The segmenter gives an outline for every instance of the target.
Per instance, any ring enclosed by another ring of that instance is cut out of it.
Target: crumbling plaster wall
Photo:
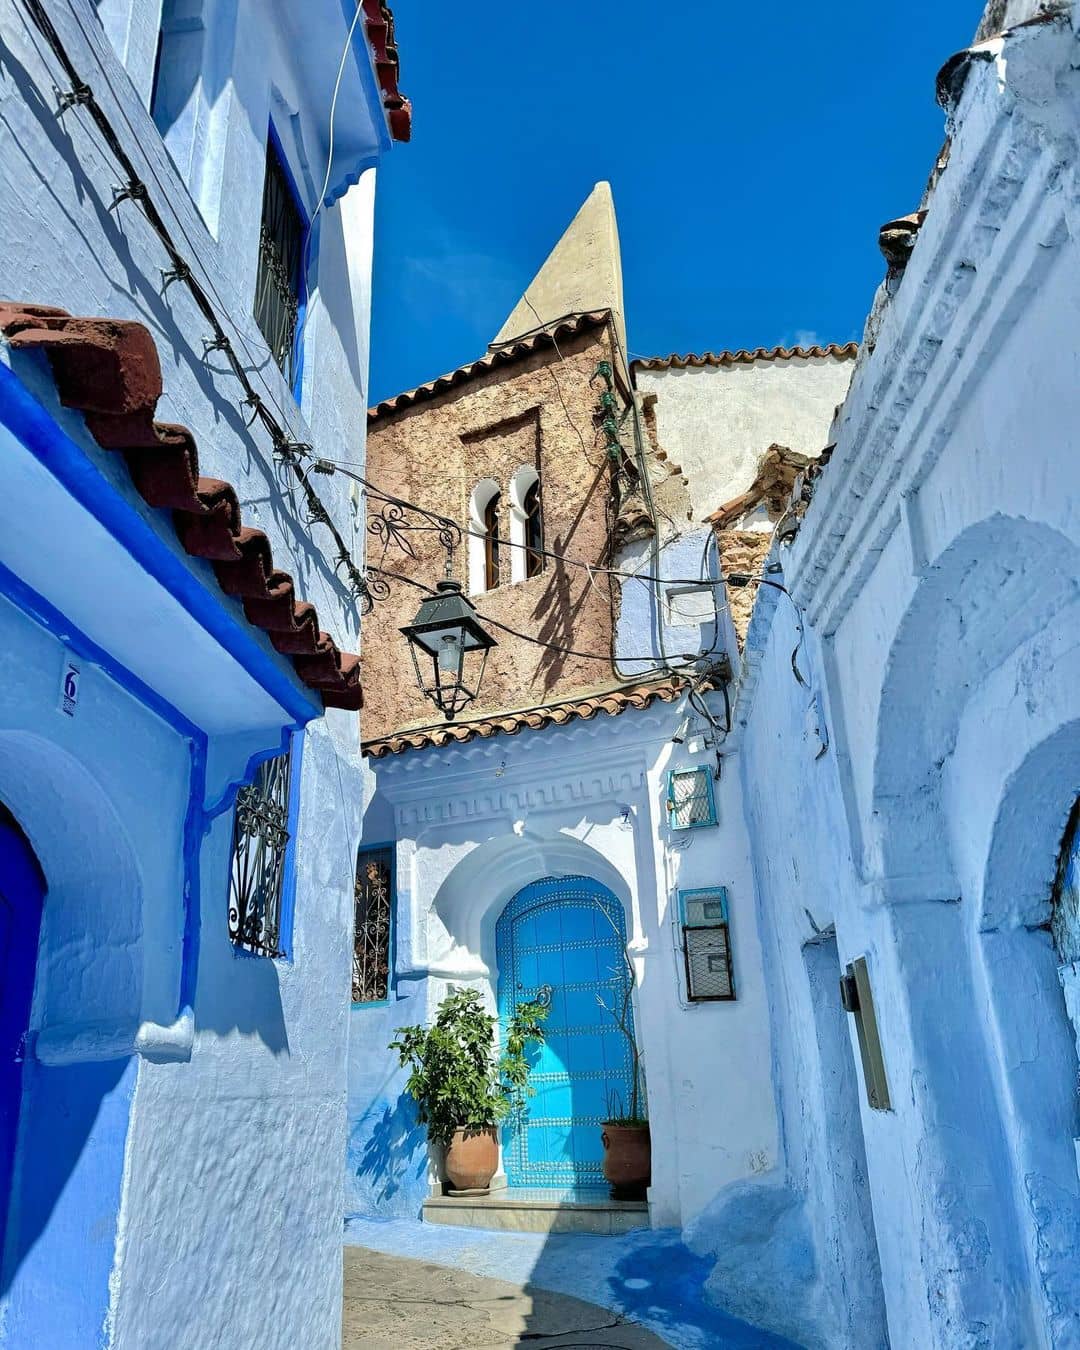
[[[368,432],[368,473],[377,488],[463,524],[469,520],[470,497],[479,481],[491,477],[502,487],[498,535],[510,538],[510,480],[517,469],[539,455],[545,548],[592,565],[606,566],[611,510],[611,468],[594,422],[602,383],[594,378],[599,361],[614,359],[606,326],[559,341],[559,353],[549,346],[505,366],[478,375],[451,391],[373,420]],[[591,575],[584,567],[547,565],[537,577],[510,583],[510,547],[501,547],[502,582],[495,590],[472,596],[480,614],[548,643],[599,656],[599,660],[562,654],[488,626],[498,645],[489,656],[479,699],[466,714],[546,703],[562,695],[611,682],[612,594],[607,578]],[[365,705],[364,735],[367,740],[404,725],[437,721],[440,715],[418,690],[400,627],[412,620],[424,591],[391,581],[391,595],[363,620]],[[384,564],[430,587],[443,577],[446,554],[434,534],[409,534],[414,559],[390,545]],[[453,575],[468,590],[468,540],[454,554]],[[369,534],[367,557],[376,566],[384,558],[380,541]],[[369,520],[378,515],[379,502],[369,501]]]
[[[852,359],[831,356],[748,361],[714,366],[652,369],[637,365],[636,382],[643,395],[656,394],[656,431],[658,444],[681,468],[688,480],[693,514],[698,521],[750,488],[762,456],[774,442],[813,458],[825,447],[833,415],[846,394],[854,363]]]

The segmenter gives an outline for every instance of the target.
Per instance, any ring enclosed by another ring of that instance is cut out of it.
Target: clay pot
[[[498,1144],[496,1127],[488,1127],[477,1130],[467,1130],[460,1126],[454,1133],[445,1155],[445,1173],[452,1189],[456,1191],[486,1191],[498,1167]]]
[[[613,1198],[620,1200],[637,1200],[646,1198],[646,1189],[651,1181],[651,1138],[648,1123],[630,1125],[605,1122],[602,1127],[602,1141],[604,1148],[603,1173],[610,1185]]]

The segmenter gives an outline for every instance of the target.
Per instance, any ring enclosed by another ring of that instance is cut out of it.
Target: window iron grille
[[[690,1001],[729,1001],[735,999],[735,994],[728,914],[728,895],[725,887],[679,892],[679,899],[682,918],[683,949],[686,967],[687,995]]]
[[[683,770],[672,770],[669,776],[668,801],[669,823],[672,829],[685,829],[715,825],[717,821],[712,776],[708,768],[702,767]]]
[[[292,386],[295,379],[297,327],[300,301],[305,227],[285,171],[271,138],[268,144],[264,188],[254,315],[277,364]]]
[[[355,925],[352,976],[352,1002],[357,1003],[382,1002],[389,994],[392,899],[392,851],[387,848],[360,851],[358,855],[355,885]]]
[[[229,907],[229,935],[235,946],[258,956],[282,957],[281,932],[282,898],[285,860],[290,834],[288,829],[291,755],[287,753],[260,763],[252,784],[239,788],[234,817],[234,837]]]

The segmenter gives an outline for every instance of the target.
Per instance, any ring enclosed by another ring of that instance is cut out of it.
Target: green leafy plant
[[[401,1066],[411,1068],[405,1089],[417,1103],[419,1120],[427,1126],[430,1139],[447,1146],[457,1127],[476,1132],[496,1125],[512,1111],[523,1109],[528,1089],[528,1047],[543,1041],[548,1008],[537,1001],[519,1004],[509,1022],[502,1054],[497,1053],[495,1045],[496,1018],[485,1011],[480,993],[472,989],[452,989],[440,1004],[433,1025],[427,1028],[418,1025],[399,1028],[388,1048],[398,1051]]]

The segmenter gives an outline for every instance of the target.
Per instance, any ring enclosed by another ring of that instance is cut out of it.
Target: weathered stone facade
[[[597,421],[599,395],[605,385],[596,375],[600,361],[617,362],[608,321],[600,317],[569,338],[539,339],[531,353],[478,373],[447,392],[371,416],[368,443],[369,478],[379,489],[464,525],[469,520],[472,491],[485,478],[500,484],[499,536],[510,538],[510,479],[521,466],[534,465],[540,473],[545,548],[594,566],[607,567],[613,516],[612,468]],[[490,654],[479,698],[467,715],[533,705],[612,681],[610,654],[617,592],[606,577],[576,566],[554,568],[549,560],[538,576],[513,583],[505,578],[495,590],[472,597],[499,645]],[[391,579],[391,595],[363,621],[366,741],[401,727],[442,720],[417,687],[399,628],[413,619],[423,591]],[[384,556],[380,540],[372,534],[368,541],[368,564],[404,573],[430,587],[443,577],[447,554],[433,533],[411,533],[406,537],[416,556],[408,559],[392,543]],[[468,586],[468,540],[453,555],[452,576]],[[517,637],[497,625],[532,635],[538,641],[597,656],[568,655]],[[503,576],[509,575],[509,546],[502,546]],[[379,502],[369,501],[369,522],[377,519]]]

